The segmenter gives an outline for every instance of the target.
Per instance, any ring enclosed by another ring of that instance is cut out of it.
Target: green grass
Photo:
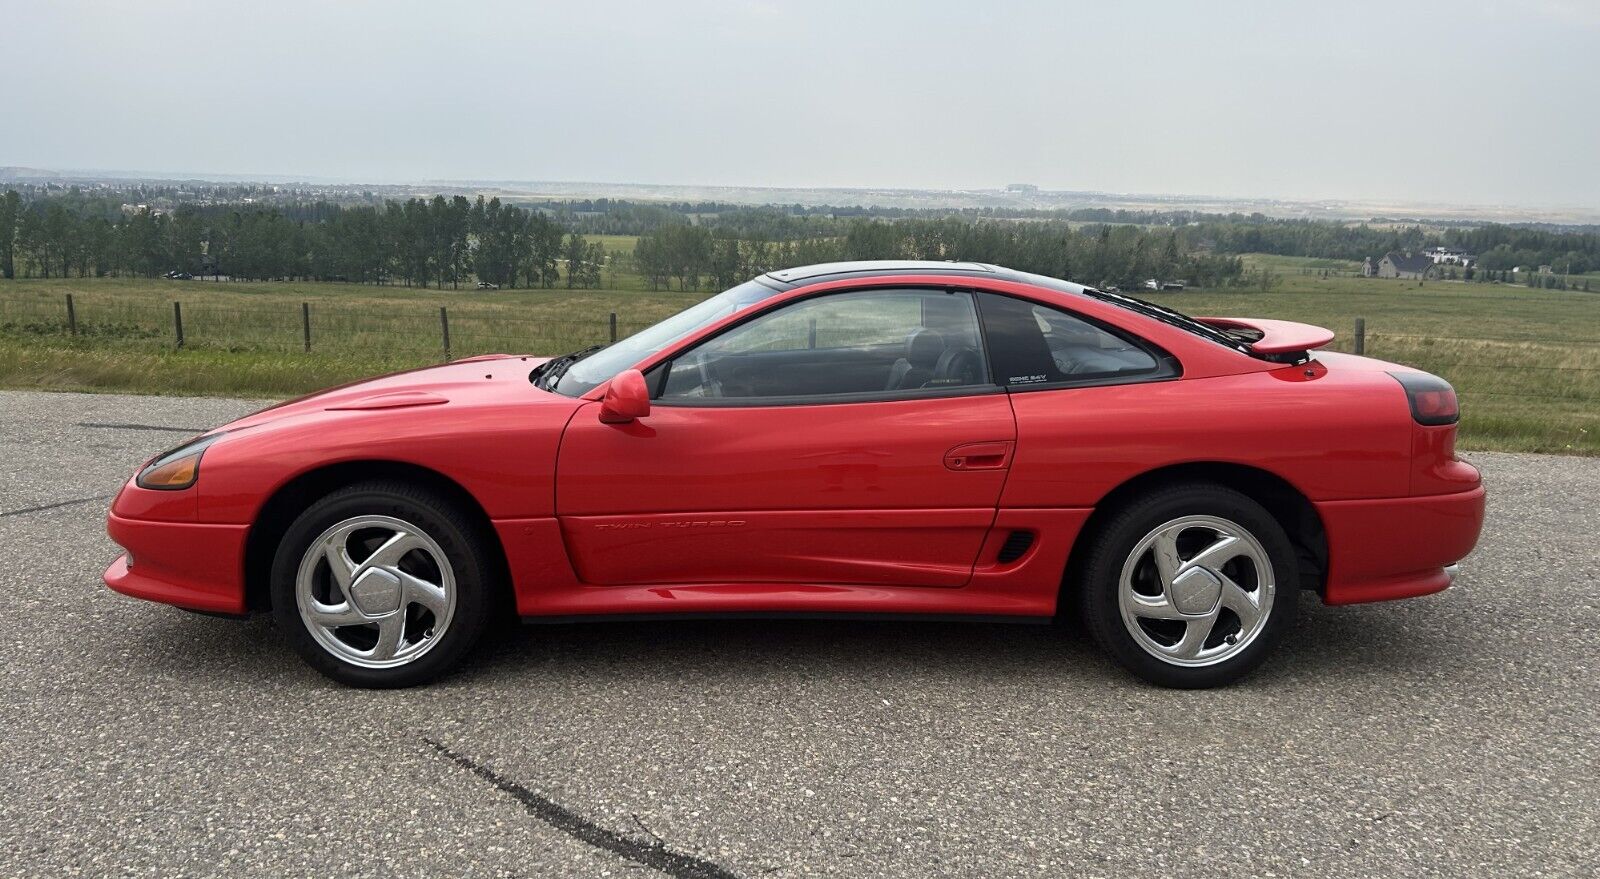
[[[452,357],[497,351],[551,355],[609,339],[608,314],[618,313],[619,335],[626,335],[708,296],[709,292],[637,291],[638,279],[619,272],[618,289],[459,291],[319,283],[211,283],[118,279],[20,280],[0,283],[0,386],[76,390],[284,397],[368,375],[443,360],[439,306],[448,308]],[[1600,455],[1600,294],[1532,290],[1518,285],[1431,281],[1423,283],[1320,275],[1321,270],[1350,271],[1355,263],[1250,255],[1251,267],[1268,266],[1279,278],[1273,290],[1194,290],[1148,297],[1196,315],[1273,317],[1317,324],[1337,331],[1334,349],[1351,350],[1355,318],[1366,319],[1366,354],[1436,372],[1454,383],[1463,400],[1462,447]],[[172,301],[183,304],[186,345],[175,347]],[[65,294],[74,296],[80,334],[65,331]],[[304,353],[300,303],[311,308],[312,352]],[[600,236],[610,250],[632,246],[629,236]]]
[[[214,283],[134,279],[55,279],[0,282],[0,386],[225,395],[291,395],[377,373],[444,360],[441,306],[448,310],[451,357],[497,352],[554,354],[609,340],[611,313],[616,312],[618,336],[626,336],[704,298],[706,292],[644,292],[552,289],[479,291],[467,285],[458,291],[327,283]],[[185,345],[177,348],[172,302],[181,302]],[[65,299],[72,294],[79,332],[68,332]],[[310,306],[311,352],[306,353],[301,304]]]
[[[1194,315],[1276,317],[1324,326],[1338,333],[1331,349],[1352,351],[1356,318],[1366,319],[1366,355],[1427,370],[1449,379],[1459,391],[1463,408],[1461,447],[1600,455],[1600,294],[1537,290],[1517,285],[1438,281],[1423,282],[1298,274],[1299,268],[1324,261],[1251,255],[1246,261],[1258,265],[1270,262],[1281,283],[1270,292],[1201,290],[1172,294],[1149,294],[1148,298]]]
[[[1248,254],[1243,257],[1247,268],[1252,270],[1266,268],[1280,274],[1318,272],[1325,270],[1341,272],[1360,272],[1361,261],[1326,258],[1315,258],[1284,256],[1264,254]]]
[[[608,253],[632,255],[638,240],[638,236],[628,235],[592,235],[585,238],[589,241],[598,241],[603,244]]]

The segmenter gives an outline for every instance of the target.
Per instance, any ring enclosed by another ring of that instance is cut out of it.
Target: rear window
[[[1176,361],[1168,354],[1126,337],[1085,318],[1047,305],[985,292],[979,296],[979,305],[995,381],[1013,389],[1118,383],[1174,377],[1178,372]]]
[[[1018,275],[1030,283],[1049,289],[1086,296],[1146,316],[1240,352],[1250,354],[1248,346],[1239,338],[1203,323],[1183,313],[1167,307],[1121,293],[1111,293],[1045,276],[1019,272]]]

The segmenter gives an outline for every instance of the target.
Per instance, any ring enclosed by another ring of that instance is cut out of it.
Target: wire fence
[[[51,338],[93,348],[340,355],[382,359],[386,363],[423,363],[497,352],[539,355],[557,354],[623,338],[655,322],[627,319],[614,312],[553,317],[532,315],[522,307],[470,302],[447,306],[404,302],[330,302],[326,301],[241,303],[191,302],[68,295],[0,297],[0,335]],[[1533,334],[1456,338],[1383,331],[1357,317],[1351,334],[1340,333],[1334,348],[1428,369],[1449,378],[1463,397],[1520,398],[1600,410],[1600,334],[1553,340]]]
[[[0,332],[133,348],[236,351],[377,353],[398,358],[447,360],[493,352],[553,354],[618,340],[654,322],[621,319],[617,313],[558,319],[517,313],[517,309],[471,306],[435,306],[409,303],[337,304],[319,302],[240,304],[126,301],[65,296],[0,298]]]

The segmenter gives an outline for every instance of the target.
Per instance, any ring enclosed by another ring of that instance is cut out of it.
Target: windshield
[[[753,280],[716,295],[631,336],[599,350],[579,352],[550,361],[535,372],[533,378],[540,387],[569,396],[579,396],[706,325],[765,300],[780,291]]]

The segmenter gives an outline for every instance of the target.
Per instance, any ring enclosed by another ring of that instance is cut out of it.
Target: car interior
[[[1033,303],[997,296],[983,305],[983,324],[995,375],[991,380],[980,341],[978,314],[972,294],[940,291],[872,291],[803,301],[739,326],[652,370],[646,381],[662,401],[714,398],[783,398],[943,389],[989,384],[1024,385],[1153,373],[1158,361],[1142,348],[1067,313]]]

